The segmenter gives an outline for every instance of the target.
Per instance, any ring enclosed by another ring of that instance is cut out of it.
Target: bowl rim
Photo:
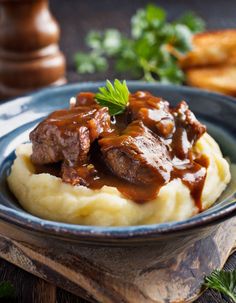
[[[42,219],[24,211],[19,211],[6,206],[0,203],[0,219],[11,224],[16,225],[24,229],[62,237],[65,238],[80,238],[88,240],[93,239],[128,239],[143,238],[143,236],[154,237],[198,228],[216,224],[233,216],[236,215],[236,195],[234,195],[234,201],[229,204],[209,212],[202,212],[201,215],[194,216],[185,220],[164,223],[145,225],[109,227],[91,226],[86,226],[46,220]],[[64,92],[74,89],[82,90],[87,87],[104,85],[105,81],[93,82],[88,82],[67,84],[57,87],[44,88],[30,94],[15,98],[7,102],[0,105],[0,109],[7,107],[9,103],[14,104],[14,103],[19,104],[19,101],[28,102],[33,99],[45,95],[63,91]],[[235,98],[212,92],[184,86],[160,84],[158,83],[148,83],[144,81],[127,81],[128,86],[144,85],[148,88],[162,87],[173,91],[176,90],[184,92],[198,94],[205,97],[210,96],[216,98],[220,102],[233,103],[236,108],[236,102]],[[8,133],[1,138],[3,138],[9,134]]]

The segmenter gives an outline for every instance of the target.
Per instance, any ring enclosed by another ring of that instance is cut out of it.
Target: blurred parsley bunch
[[[86,53],[78,52],[75,56],[75,60],[78,73],[91,73],[99,71],[105,71],[108,67],[108,58],[113,58],[115,63],[115,70],[118,72],[128,72],[134,77],[143,79],[147,81],[159,81],[163,83],[170,83],[179,84],[184,81],[184,74],[178,64],[178,58],[182,55],[186,54],[191,49],[192,35],[197,32],[203,31],[205,26],[203,20],[194,14],[189,12],[175,22],[167,22],[166,18],[166,14],[163,9],[152,4],[148,4],[145,9],[139,9],[131,19],[131,38],[125,36],[119,30],[113,29],[108,29],[103,32],[93,31],[89,32],[86,38],[86,45],[91,48],[91,53]]]

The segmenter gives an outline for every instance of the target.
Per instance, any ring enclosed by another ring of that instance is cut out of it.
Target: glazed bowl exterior
[[[138,246],[146,251],[150,245],[156,247],[155,255],[172,255],[174,250],[180,250],[190,245],[197,240],[208,236],[215,230],[219,223],[235,215],[236,211],[236,201],[234,193],[231,193],[229,198],[217,203],[208,210],[184,221],[140,226],[120,227],[103,227],[75,225],[45,220],[35,217],[22,209],[7,187],[6,177],[9,173],[11,165],[15,157],[14,150],[19,143],[27,142],[29,131],[41,120],[51,112],[57,109],[68,107],[69,98],[82,91],[91,91],[96,92],[99,86],[105,83],[82,83],[62,86],[61,87],[44,89],[33,94],[15,99],[0,106],[0,227],[1,233],[11,238],[30,243],[37,242],[42,246],[53,247],[57,246],[64,247],[112,247],[116,248],[126,247],[130,249]],[[191,109],[201,121],[207,125],[209,133],[217,140],[225,156],[229,157],[232,162],[236,162],[236,101],[232,98],[221,95],[182,86],[162,85],[137,81],[131,81],[127,83],[131,92],[139,90],[149,91],[155,95],[164,97],[173,105],[184,99],[189,103]]]

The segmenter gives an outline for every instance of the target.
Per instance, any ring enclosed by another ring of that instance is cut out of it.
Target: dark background
[[[50,0],[51,11],[57,20],[61,28],[61,48],[67,58],[68,81],[71,82],[93,80],[103,80],[110,77],[111,78],[115,76],[114,72],[110,69],[107,73],[99,73],[91,75],[77,75],[73,58],[76,51],[81,51],[86,50],[84,39],[87,32],[92,29],[101,30],[108,28],[117,28],[128,35],[130,32],[130,17],[140,8],[142,8],[149,3],[154,3],[166,9],[169,19],[172,20],[182,15],[187,11],[193,11],[202,17],[206,21],[208,29],[214,29],[236,27],[236,0],[162,0],[156,1],[134,0]]]
[[[138,8],[142,8],[148,3],[155,3],[161,6],[167,10],[169,19],[174,19],[189,10],[196,12],[206,21],[208,29],[214,29],[236,27],[236,0],[171,0],[150,1],[138,0],[50,0],[51,11],[56,18],[61,28],[61,48],[66,56],[67,62],[67,72],[68,82],[84,81],[91,80],[102,80],[115,77],[115,73],[111,69],[105,73],[99,73],[91,75],[77,75],[75,68],[73,58],[76,51],[86,50],[84,40],[86,33],[92,29],[101,30],[111,27],[120,29],[123,32],[129,34],[130,30],[130,17],[135,13]],[[24,272],[20,269],[0,259],[0,281],[5,280],[10,280],[16,289],[18,302],[23,303],[28,303],[39,302],[37,299],[37,294],[39,290],[40,280],[28,273]],[[208,291],[195,303],[224,303],[228,301],[219,294],[212,291]],[[60,289],[57,289],[57,303],[82,303],[86,302]],[[236,253],[228,261],[225,268],[229,270],[236,267]]]

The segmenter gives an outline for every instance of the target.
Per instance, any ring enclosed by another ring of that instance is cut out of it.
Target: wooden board
[[[6,260],[35,275],[49,282],[86,299],[91,302],[101,302],[154,303],[192,302],[201,294],[202,290],[201,286],[205,275],[210,273],[214,268],[222,268],[230,253],[235,248],[236,234],[236,217],[230,220],[221,224],[218,229],[209,236],[202,240],[198,240],[187,249],[177,253],[174,257],[164,262],[153,260],[147,264],[138,261],[134,254],[133,261],[130,257],[130,253],[135,253],[126,248],[113,248],[111,252],[109,248],[102,248],[98,249],[85,247],[80,247],[76,250],[68,246],[68,250],[48,249],[34,246],[21,242],[13,240],[4,236],[0,236],[0,256]]]

